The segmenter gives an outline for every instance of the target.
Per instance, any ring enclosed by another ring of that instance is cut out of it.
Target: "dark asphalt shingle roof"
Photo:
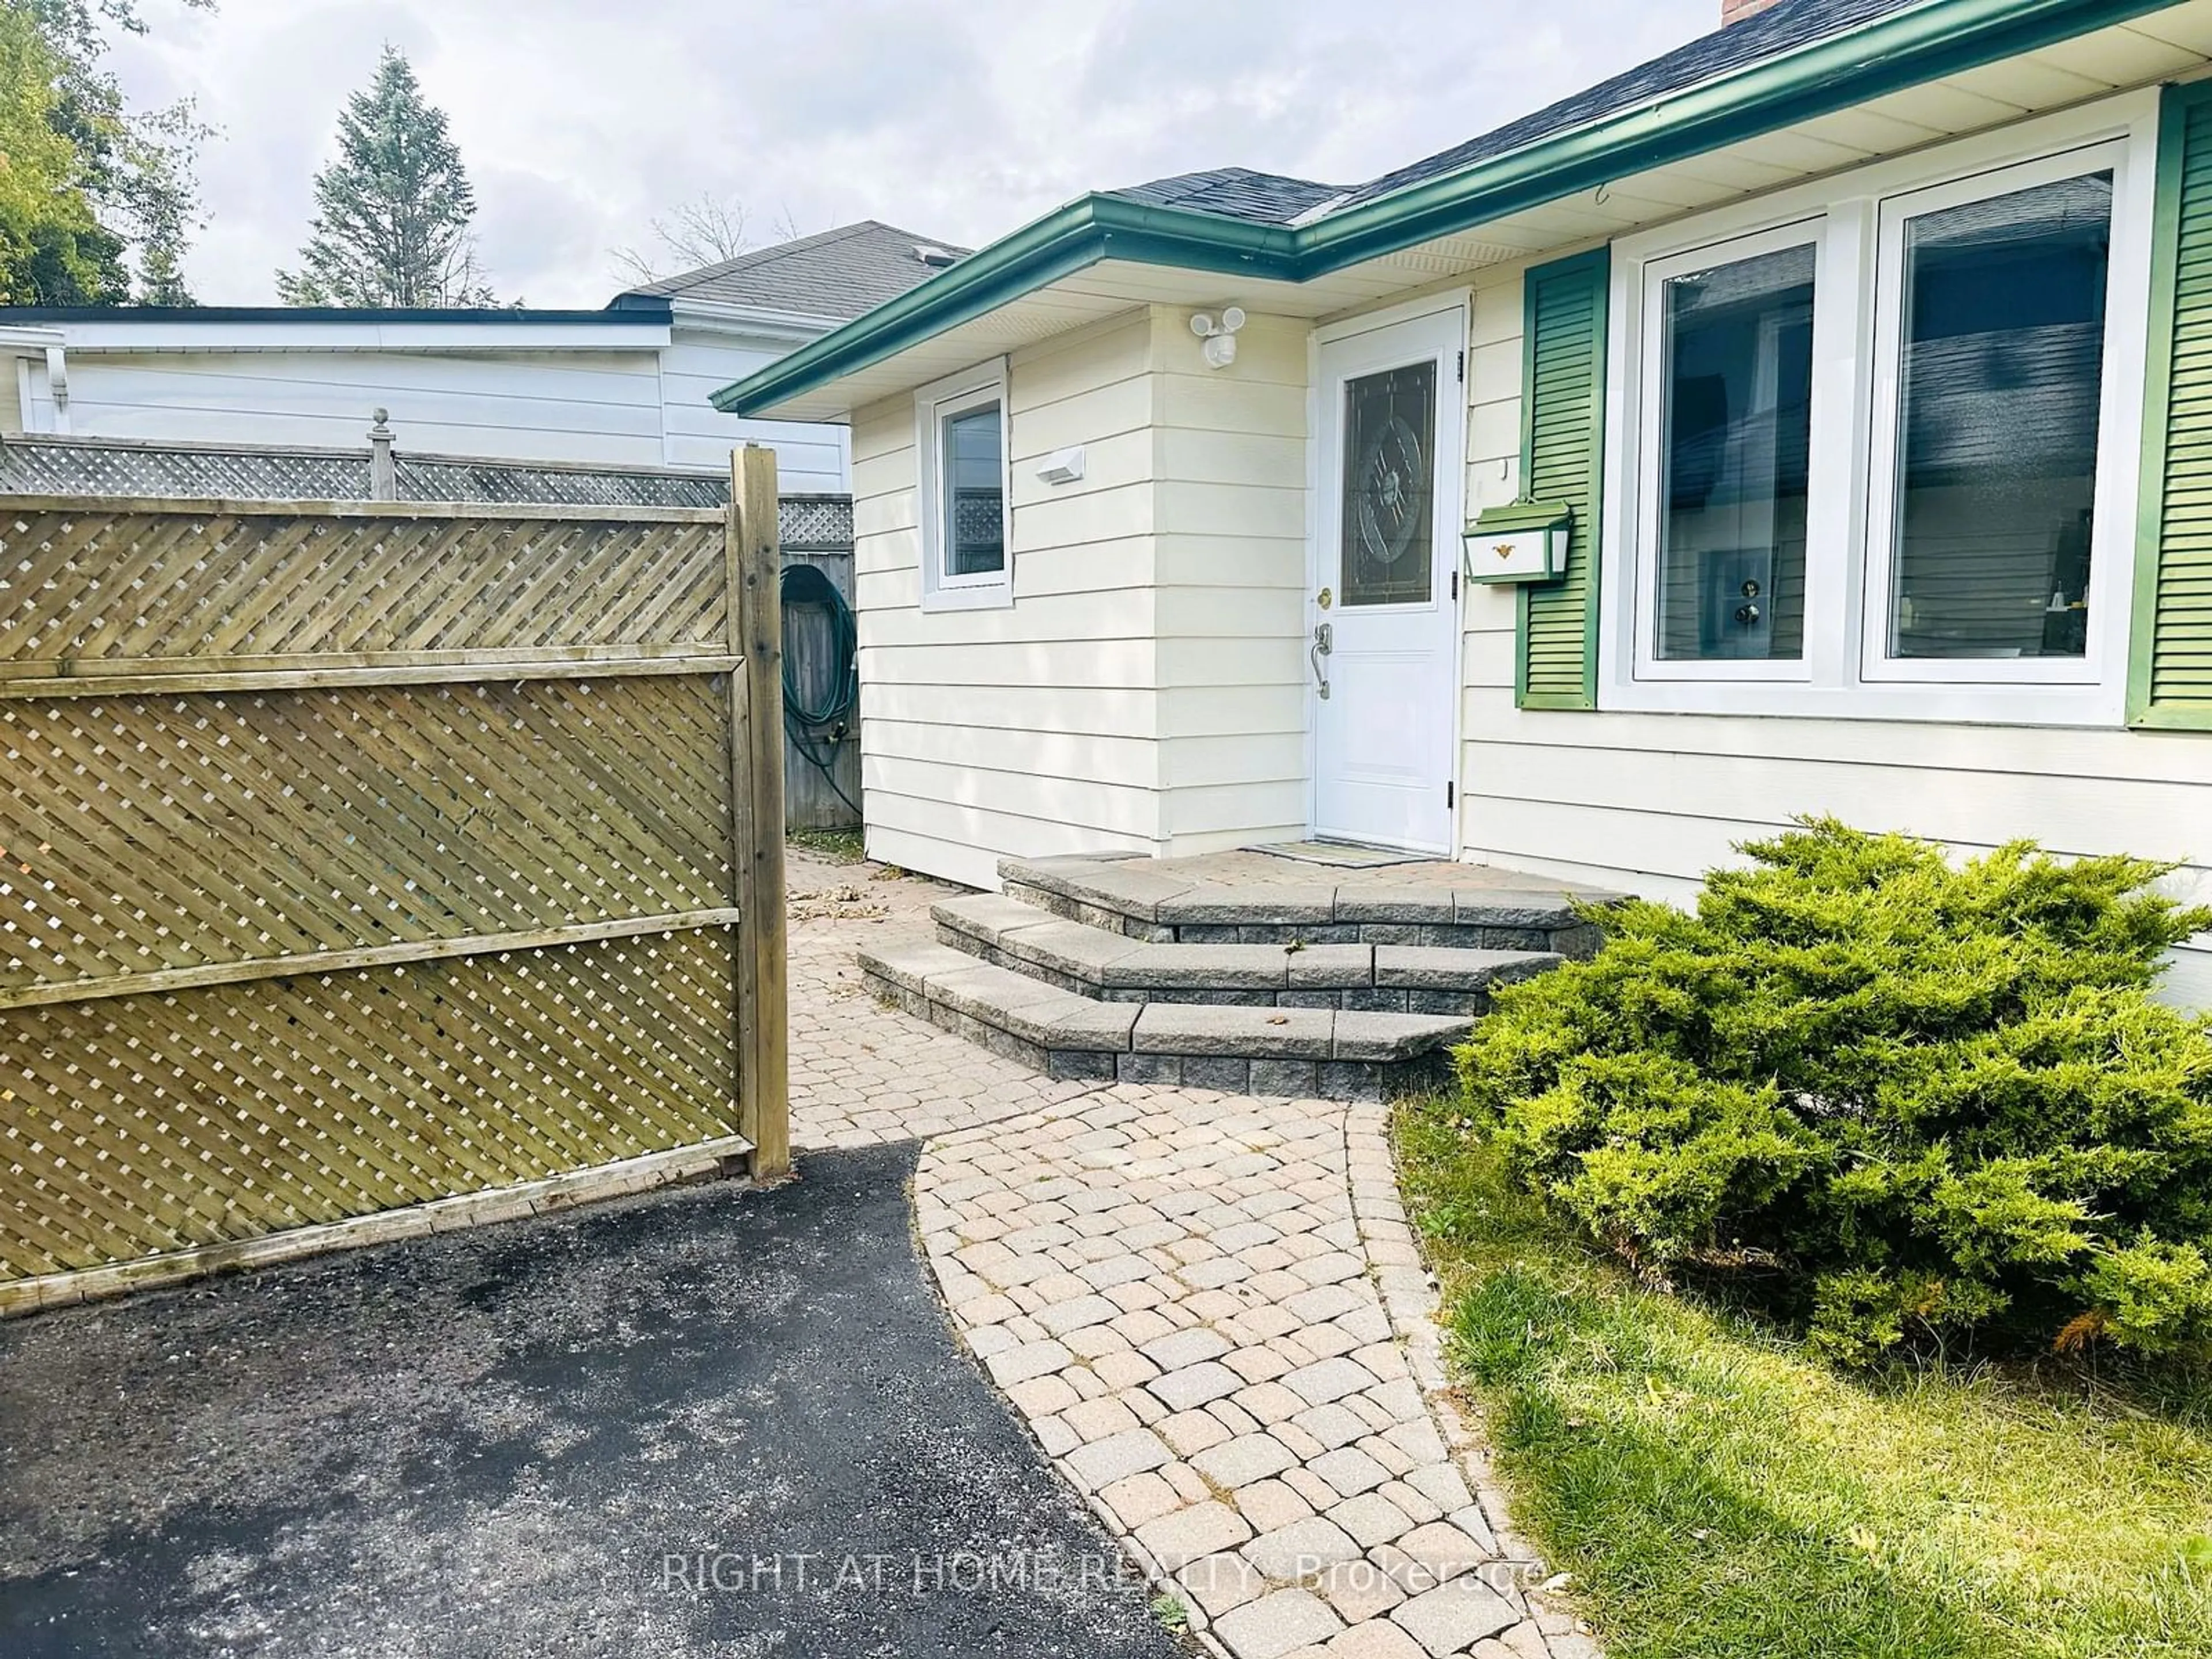
[[[1355,186],[1340,187],[1233,167],[1181,175],[1114,191],[1120,196],[1261,222],[1288,224],[1328,202],[1332,212],[1522,148],[1920,3],[1922,0],[1782,0],[1766,11],[1691,41],[1683,46],[1478,137]]]
[[[1121,189],[1110,193],[1134,200],[1204,211],[1232,217],[1273,224],[1287,224],[1316,206],[1343,193],[1345,187],[1237,167],[1225,167],[1178,175]]]
[[[770,246],[629,290],[617,301],[617,307],[635,296],[682,299],[848,320],[904,293],[944,267],[925,261],[920,248],[958,257],[970,251],[871,220]]]
[[[1349,206],[1518,149],[1867,23],[1922,0],[1783,0],[1766,11],[1711,33],[1634,69],[1473,140],[1390,173],[1357,188],[1343,205]]]

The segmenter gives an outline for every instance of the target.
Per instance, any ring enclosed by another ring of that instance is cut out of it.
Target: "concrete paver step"
[[[1480,881],[1440,862],[1407,875],[1387,872],[1301,872],[1295,880],[1243,881],[1205,859],[1164,860],[1075,857],[1000,860],[1004,898],[1024,902],[1062,918],[1146,941],[1192,944],[1339,943],[1547,951],[1577,956],[1595,948],[1596,933],[1575,910],[1576,900],[1608,896],[1595,890],[1487,872]]]
[[[1104,928],[1065,919],[1002,895],[978,894],[939,902],[931,910],[942,943],[1059,988],[1109,1000],[1237,1004],[1386,1013],[1474,1015],[1486,1008],[1490,988],[1547,970],[1563,959],[1551,951],[1369,943],[1168,943],[1140,941]]]
[[[1431,1083],[1440,1075],[1445,1050],[1468,1032],[1465,1015],[1346,1009],[1104,1000],[1080,995],[940,943],[914,941],[859,951],[863,975],[878,994],[916,1015],[1057,1078],[1122,1079],[1270,1094],[1364,1099]]]
[[[1237,1659],[1318,1659],[1294,1644],[1340,1623],[1327,1650],[1342,1659],[1432,1659],[1431,1641],[1469,1659],[1595,1659],[1591,1641],[1540,1586],[1550,1573],[1513,1531],[1484,1443],[1447,1387],[1435,1295],[1394,1180],[1382,1105],[1222,1093],[1212,1068],[1262,1082],[1381,1062],[1135,1053],[1139,1006],[1081,997],[928,939],[930,889],[886,880],[850,922],[805,921],[793,929],[795,1133],[808,1146],[926,1138],[914,1188],[916,1227],[962,1337],[1065,1474],[1068,1499],[1090,1504],[1162,1594],[1176,1595],[1211,1651]],[[1012,1051],[1080,1004],[1108,1024],[1095,1057],[1170,1086],[1044,1079],[954,1034]],[[1328,951],[1364,963],[1382,960],[1366,940],[1293,952],[1289,975],[1332,973]],[[854,946],[868,951],[866,985],[940,1030],[852,1000]],[[1331,1052],[1350,1052],[1367,1024],[1335,1011]],[[1006,997],[1005,1028],[980,1022],[994,989]],[[1495,1605],[1480,1589],[1504,1598],[1520,1621],[1498,1631]],[[1018,927],[1036,919],[1018,905],[1000,914]]]

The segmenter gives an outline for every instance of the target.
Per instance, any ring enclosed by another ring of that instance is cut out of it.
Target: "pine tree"
[[[448,135],[447,116],[425,100],[411,67],[396,49],[386,46],[372,85],[351,96],[338,118],[339,155],[315,176],[317,211],[298,270],[277,272],[277,289],[287,304],[412,307],[479,307],[496,304],[477,271],[470,227],[477,205],[457,147]]]
[[[140,252],[138,279],[133,301],[144,306],[193,307],[198,303],[184,276],[181,261],[182,246],[170,230],[156,226]]]

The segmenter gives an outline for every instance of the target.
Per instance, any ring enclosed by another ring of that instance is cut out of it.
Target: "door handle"
[[[1310,658],[1317,684],[1317,695],[1322,701],[1329,698],[1331,690],[1325,659],[1333,653],[1333,624],[1324,621],[1315,627]]]

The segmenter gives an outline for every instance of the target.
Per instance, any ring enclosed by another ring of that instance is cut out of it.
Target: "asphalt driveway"
[[[904,1189],[916,1155],[911,1144],[810,1156],[803,1180],[769,1194],[719,1186],[366,1251],[0,1327],[0,1651],[18,1659],[98,1655],[475,1659],[478,1656],[1074,1656],[1105,1659],[1183,1652],[1148,1612],[1148,1594],[951,1339],[914,1249]]]

